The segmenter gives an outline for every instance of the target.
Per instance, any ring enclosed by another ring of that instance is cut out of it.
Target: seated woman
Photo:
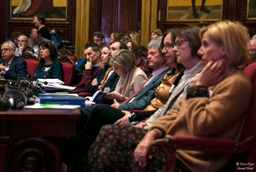
[[[115,99],[119,102],[123,102],[128,99],[130,98],[140,91],[143,87],[147,80],[147,76],[146,75],[140,68],[136,67],[135,62],[136,59],[134,55],[129,51],[124,49],[119,51],[111,58],[110,63],[110,64],[113,68],[114,72],[116,72],[120,77],[115,89],[115,91],[106,94],[105,98],[111,99]]]
[[[49,41],[45,42],[41,42],[39,45],[40,53],[40,60],[38,65],[36,68],[32,77],[32,80],[36,80],[40,78],[46,79],[47,78],[52,78],[61,79],[62,77],[62,66],[61,62],[58,59],[58,53],[55,45],[51,42],[47,42]]]
[[[149,157],[147,152],[150,145],[155,139],[163,137],[168,134],[173,136],[182,135],[191,135],[209,137],[224,137],[239,141],[240,133],[243,127],[243,122],[246,117],[246,113],[251,101],[252,95],[252,85],[250,81],[238,67],[247,62],[247,44],[249,40],[247,29],[238,22],[224,21],[220,21],[201,29],[200,33],[202,45],[198,51],[205,66],[197,80],[187,90],[175,108],[166,112],[165,116],[159,117],[152,125],[149,131],[142,129],[129,126],[109,125],[101,129],[88,154],[89,171],[159,171],[165,163],[165,158],[161,154],[156,157]],[[185,150],[176,151],[177,164],[176,162],[176,170],[185,171],[219,171],[229,159],[228,155]],[[175,48],[177,52],[177,56],[181,55],[179,51],[187,47],[188,41],[180,37],[176,37],[175,42]]]
[[[136,66],[141,68],[147,75],[147,76],[151,76],[150,75],[152,71],[149,70],[150,67],[148,66],[146,58],[147,58],[147,55],[140,52],[140,47],[135,41],[131,40],[129,40],[129,42],[128,40],[126,44],[127,46],[129,51],[130,51],[135,55],[136,59]]]

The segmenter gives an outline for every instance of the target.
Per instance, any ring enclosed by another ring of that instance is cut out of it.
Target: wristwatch
[[[128,118],[130,123],[134,121],[135,121],[135,120],[137,116],[138,115],[134,112],[133,112],[129,114]]]

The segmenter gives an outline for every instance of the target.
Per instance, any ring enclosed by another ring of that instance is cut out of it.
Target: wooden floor
[[[199,18],[194,18],[192,14],[192,8],[191,6],[175,7],[168,7],[167,20],[168,21],[173,21],[190,20],[220,20],[222,15],[222,9],[220,5],[216,5],[212,6],[206,6],[206,8],[210,10],[210,13],[208,14],[204,13],[199,10],[200,8],[200,6],[197,7],[197,11],[199,15]]]

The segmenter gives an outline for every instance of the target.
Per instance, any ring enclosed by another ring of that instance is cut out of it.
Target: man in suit
[[[1,47],[1,53],[2,57],[0,60],[0,74],[1,78],[12,80],[17,80],[22,77],[26,77],[27,75],[27,65],[25,61],[22,58],[15,56],[15,51],[16,47],[14,43],[11,41],[7,41],[3,43]]]

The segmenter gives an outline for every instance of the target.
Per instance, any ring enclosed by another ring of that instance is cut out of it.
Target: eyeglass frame
[[[23,42],[27,42],[27,40],[17,40],[18,43]]]
[[[177,47],[178,50],[182,44],[187,41],[189,40],[180,40],[174,43],[163,44],[162,47],[163,50],[165,48],[167,50],[174,49],[172,48]]]
[[[179,49],[183,43],[188,41],[190,40],[178,40],[180,41],[176,41],[174,44],[175,48],[176,46],[178,50]]]
[[[0,50],[2,52],[6,52],[10,50],[14,50],[14,48],[4,48]]]

